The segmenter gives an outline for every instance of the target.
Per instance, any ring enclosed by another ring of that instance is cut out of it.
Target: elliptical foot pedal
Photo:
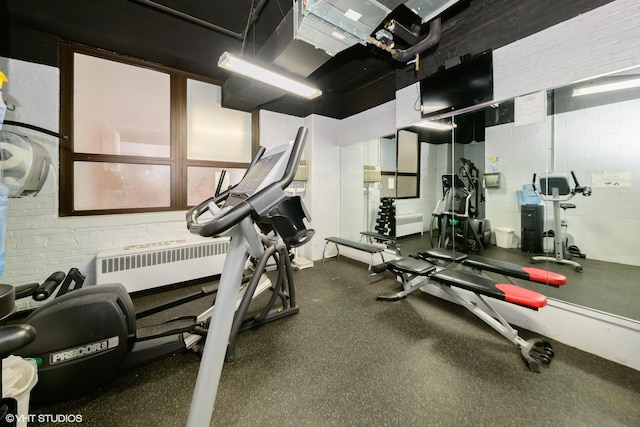
[[[139,340],[147,340],[155,338],[189,332],[191,332],[197,325],[197,316],[186,316],[167,321],[156,325],[152,325],[138,328],[136,331],[136,338]]]
[[[539,338],[535,338],[527,341],[527,345],[521,348],[521,355],[523,360],[527,366],[532,372],[539,373],[540,371],[540,364],[545,365],[549,365],[555,354],[550,343]]]

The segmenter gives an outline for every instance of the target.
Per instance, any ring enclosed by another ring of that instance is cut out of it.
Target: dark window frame
[[[102,50],[66,42],[60,42],[60,133],[68,138],[60,140],[59,153],[60,160],[59,185],[59,217],[82,216],[153,212],[179,211],[188,209],[187,200],[187,171],[190,166],[221,168],[247,168],[249,163],[201,160],[188,160],[187,155],[187,79],[198,80],[222,87],[222,82],[178,70],[154,63]],[[170,158],[78,153],[74,153],[73,105],[74,53],[87,55],[166,73],[170,75],[170,141]],[[131,208],[88,210],[74,210],[74,163],[79,161],[92,162],[109,162],[133,164],[145,164],[168,165],[171,169],[171,201],[169,207]],[[251,153],[257,150],[259,138],[259,111],[253,111],[251,129]]]

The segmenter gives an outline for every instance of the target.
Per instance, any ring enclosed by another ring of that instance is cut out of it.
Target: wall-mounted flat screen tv
[[[493,80],[492,51],[486,51],[475,56],[462,59],[460,64],[436,72],[420,82],[421,102],[422,117],[427,117],[440,115],[488,101],[493,100]]]

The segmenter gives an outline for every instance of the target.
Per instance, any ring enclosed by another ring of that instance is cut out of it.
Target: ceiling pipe
[[[391,52],[394,59],[401,62],[406,62],[414,58],[421,53],[434,46],[439,42],[441,34],[441,18],[437,18],[430,22],[428,35],[420,41],[411,47],[406,49],[395,49]]]
[[[180,11],[158,3],[152,0],[131,0],[133,1],[147,6],[170,15],[198,25],[211,30],[224,34],[240,41],[244,40],[249,27],[249,24],[243,33],[238,33],[204,20]],[[254,12],[262,8],[266,2],[261,2],[249,18],[250,22],[254,22],[258,15]]]

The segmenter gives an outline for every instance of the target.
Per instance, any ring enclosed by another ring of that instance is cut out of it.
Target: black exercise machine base
[[[530,263],[535,264],[539,262],[550,262],[561,265],[568,265],[572,267],[577,272],[582,272],[583,270],[582,266],[578,263],[569,259],[558,259],[553,257],[545,256],[535,256],[530,258]]]
[[[547,341],[540,338],[533,338],[526,341],[526,344],[520,348],[521,353],[521,357],[531,372],[538,373],[540,372],[540,364],[545,365],[549,365],[555,354],[550,343]]]
[[[488,303],[485,297],[493,298],[534,310],[538,310],[546,305],[547,300],[545,296],[534,291],[520,287],[512,283],[499,283],[488,277],[461,271],[445,269],[437,266],[425,260],[409,257],[403,257],[386,263],[387,268],[398,276],[402,283],[402,291],[391,295],[379,295],[376,299],[390,301],[402,299],[411,293],[429,284],[434,286],[471,312],[515,345],[520,351],[521,356],[527,367],[532,372],[540,372],[540,365],[549,365],[554,355],[552,347],[550,343],[540,338],[525,340],[519,336],[517,331],[505,320],[495,308]],[[472,301],[454,288],[460,288],[473,293],[478,301]]]

